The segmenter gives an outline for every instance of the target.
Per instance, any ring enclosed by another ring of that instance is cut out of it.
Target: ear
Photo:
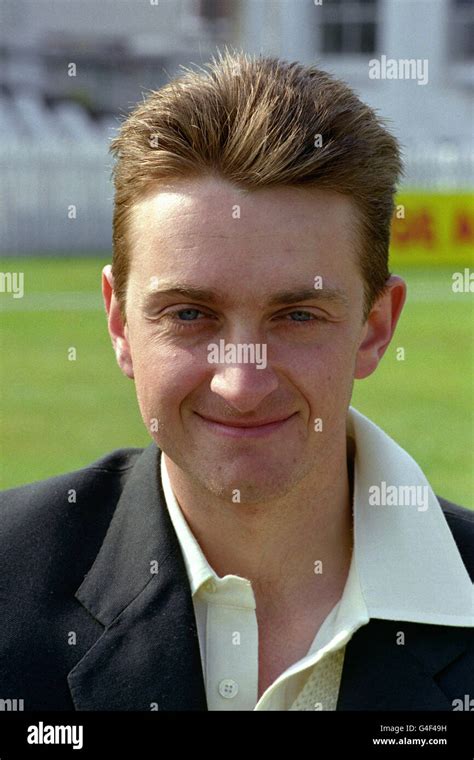
[[[119,305],[114,292],[113,278],[111,265],[106,265],[102,271],[102,292],[108,319],[108,329],[112,342],[118,364],[123,373],[132,380],[134,376],[131,352],[128,337],[128,328],[122,318]]]
[[[391,340],[406,299],[406,283],[402,278],[396,275],[392,275],[387,282],[387,289],[374,304],[364,326],[362,339],[356,357],[354,379],[362,379],[370,375],[375,371]]]

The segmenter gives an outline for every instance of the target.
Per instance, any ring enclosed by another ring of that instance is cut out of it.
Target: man
[[[118,450],[79,471],[6,492],[2,498],[1,698],[23,698],[26,710],[453,710],[470,690],[474,665],[472,633],[473,516],[468,510],[436,497],[418,464],[377,426],[350,406],[353,382],[374,372],[391,340],[406,297],[405,281],[389,272],[387,261],[393,198],[401,168],[397,143],[371,110],[342,83],[315,68],[227,53],[211,64],[209,76],[192,72],[154,93],[127,118],[112,146],[116,156],[113,265],[103,268],[103,290],[109,329],[119,367],[135,383],[140,412],[154,442],[147,448]]]

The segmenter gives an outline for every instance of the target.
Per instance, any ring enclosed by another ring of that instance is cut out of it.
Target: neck
[[[219,576],[233,574],[250,580],[260,609],[280,609],[289,612],[308,603],[314,605],[315,589],[322,607],[341,595],[347,577],[352,551],[352,490],[353,452],[342,446],[340,457],[324,470],[324,474],[311,472],[291,493],[267,503],[249,504],[227,502],[205,489],[183,471],[163,453],[172,489],[189,526],[211,566]]]

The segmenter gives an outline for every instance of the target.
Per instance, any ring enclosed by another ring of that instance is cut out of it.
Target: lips
[[[198,415],[207,421],[223,425],[227,427],[242,428],[252,429],[257,427],[261,427],[272,424],[286,421],[290,417],[288,416],[277,418],[270,418],[262,420],[249,422],[240,422],[225,420],[221,420],[209,417],[202,415]]]
[[[253,421],[250,425],[249,421],[236,421],[228,420],[222,422],[215,418],[208,418],[196,413],[201,425],[203,425],[207,431],[213,435],[221,436],[236,440],[247,441],[251,439],[260,439],[264,440],[273,435],[277,435],[287,428],[291,423],[292,419],[297,416],[297,412],[287,417],[281,418],[270,418]]]

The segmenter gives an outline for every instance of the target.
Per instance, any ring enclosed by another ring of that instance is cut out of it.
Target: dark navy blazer
[[[24,711],[51,710],[121,710],[150,711],[156,703],[159,710],[207,710],[198,638],[190,588],[180,547],[168,514],[159,473],[160,449],[153,443],[145,449],[120,449],[78,471],[0,493],[0,699],[24,699]],[[337,710],[453,710],[453,701],[473,693],[474,675],[473,628],[403,622],[406,646],[393,646],[401,622],[372,619],[347,644]],[[474,513],[438,497],[448,524],[470,577],[474,577]]]

